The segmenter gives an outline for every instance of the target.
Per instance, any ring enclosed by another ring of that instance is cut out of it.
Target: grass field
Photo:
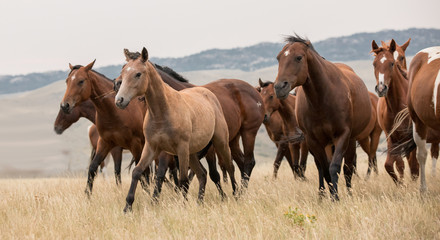
[[[354,178],[353,197],[348,195],[343,181],[340,181],[341,202],[333,202],[328,198],[320,200],[318,196],[317,172],[312,160],[308,165],[306,182],[295,181],[285,162],[281,166],[278,179],[272,180],[272,167],[269,163],[257,165],[253,173],[248,191],[237,201],[232,197],[230,184],[223,186],[229,197],[225,202],[221,201],[213,183],[208,181],[204,205],[197,204],[197,179],[191,185],[188,202],[169,187],[164,186],[162,195],[158,204],[152,204],[147,193],[139,189],[133,208],[133,213],[123,214],[123,209],[130,179],[125,171],[122,187],[115,186],[112,175],[107,180],[98,175],[91,200],[87,199],[84,193],[86,178],[82,176],[73,176],[58,178],[28,179],[0,179],[0,239],[440,239],[440,177],[428,177],[428,193],[422,196],[418,193],[419,182],[412,182],[408,175],[404,187],[396,187],[381,165],[379,175],[371,177],[367,182],[363,178],[366,168],[366,159],[359,162],[359,177]]]

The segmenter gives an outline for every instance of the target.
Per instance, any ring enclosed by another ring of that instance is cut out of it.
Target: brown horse
[[[420,165],[420,176],[421,184],[420,191],[423,192],[427,191],[425,172],[425,167],[427,154],[426,145],[428,127],[440,131],[440,116],[438,91],[440,82],[440,47],[430,47],[422,50],[412,59],[408,73],[409,75],[409,86],[407,99],[408,103],[408,108],[413,124],[413,137],[417,147],[417,158]],[[435,164],[433,160],[433,166],[435,172]]]
[[[221,105],[228,126],[229,136],[229,145],[233,158],[240,170],[242,179],[242,184],[245,189],[248,185],[249,178],[255,164],[254,151],[255,139],[264,117],[264,111],[261,97],[255,89],[249,84],[244,81],[236,79],[222,79],[214,81],[202,86],[207,88],[215,94]],[[176,90],[181,90],[187,88],[196,87],[170,68],[155,65],[156,69],[160,75],[163,81]],[[216,169],[216,158],[211,149],[206,156],[209,168],[209,173],[211,178],[216,184],[218,189],[220,186],[220,177]],[[136,53],[124,52],[136,58],[141,53]],[[219,163],[223,170],[224,168],[221,157],[219,157]],[[240,137],[242,140],[242,144],[244,152],[240,149]],[[119,80],[115,82],[116,87],[121,84]]]
[[[130,150],[133,156],[135,163],[139,161],[145,139],[143,135],[142,124],[146,111],[145,103],[137,101],[124,111],[117,108],[114,104],[114,99],[113,82],[100,73],[92,70],[95,60],[93,62],[84,67],[79,65],[73,66],[69,64],[71,71],[66,80],[67,88],[60,106],[64,112],[69,113],[79,104],[89,99],[93,102],[96,110],[96,124],[100,137],[98,141],[96,153],[89,167],[87,186],[85,192],[89,197],[92,191],[94,178],[99,165],[113,148],[118,146]],[[149,171],[145,171],[144,176],[148,179]]]
[[[229,139],[228,129],[221,106],[216,96],[210,91],[205,88],[197,87],[177,91],[165,84],[154,67],[148,60],[148,52],[144,47],[140,56],[135,59],[125,52],[127,63],[123,68],[121,74],[121,85],[115,99],[116,106],[125,109],[133,98],[137,96],[145,96],[148,109],[148,113],[145,118],[144,125],[145,144],[140,161],[133,170],[132,181],[126,200],[126,206],[124,211],[131,211],[137,184],[141,175],[151,163],[162,151],[179,156],[179,182],[185,198],[188,190],[188,166],[195,172],[200,184],[198,197],[199,201],[203,200],[206,181],[206,174],[195,154],[208,146],[211,142],[228,167],[228,172],[230,176],[234,194],[236,194],[236,184],[234,174],[234,167],[231,160],[231,153],[228,145]]]
[[[327,182],[333,199],[338,200],[338,180],[343,158],[345,158],[344,171],[347,189],[351,190],[351,180],[354,168],[353,162],[356,152],[356,138],[363,139],[372,131],[367,126],[375,127],[371,121],[371,111],[364,111],[372,108],[367,89],[363,82],[349,67],[343,68],[322,58],[314,49],[310,41],[296,36],[291,36],[286,39],[288,42],[277,56],[279,63],[278,74],[274,86],[277,97],[281,99],[286,99],[292,89],[299,86],[297,93],[296,112],[299,127],[303,130],[309,150],[315,159],[319,174],[319,188],[322,196],[324,188],[324,178]]]
[[[96,110],[91,100],[87,100],[79,104],[72,110],[70,114],[66,114],[63,110],[60,109],[54,123],[54,129],[57,134],[61,134],[74,123],[78,121],[82,117],[83,117],[89,120],[93,123],[95,123]],[[116,185],[121,183],[121,174],[122,152],[122,148],[118,147],[114,147],[110,152],[112,156],[114,163],[114,168],[116,181]],[[99,138],[99,134],[97,130],[96,125],[93,124],[89,129],[89,137],[92,148],[91,156],[90,161],[92,161],[96,153],[97,143]],[[101,168],[101,172],[104,172],[105,162],[106,161],[102,161],[100,165]]]
[[[406,77],[406,72],[401,61],[403,60],[397,56],[402,55],[397,49],[403,50],[403,56],[408,44],[405,44],[400,47],[392,39],[389,47],[379,47],[373,39],[372,46],[372,52],[376,55],[373,63],[375,76],[377,81],[376,90],[380,98],[378,104],[377,110],[379,123],[381,127],[384,131],[387,137],[387,144],[388,148],[387,157],[385,164],[385,168],[388,173],[396,184],[401,184],[404,176],[404,163],[400,154],[395,154],[393,149],[400,145],[404,142],[408,140],[407,134],[411,126],[411,121],[408,116],[395,132],[391,133],[396,116],[402,109],[406,108],[407,99],[408,83]],[[415,149],[406,156],[407,158],[413,180],[417,179],[418,175],[418,166]],[[394,163],[396,163],[397,170],[400,176],[400,179],[394,171]]]
[[[288,155],[286,158],[291,168],[295,178],[298,177],[302,179],[305,179],[304,173],[306,168],[306,164],[308,153],[306,142],[304,140],[300,143],[288,143],[288,139],[298,135],[297,130],[298,126],[296,118],[295,109],[296,97],[290,94],[287,99],[283,100],[278,99],[275,97],[275,93],[272,82],[263,82],[259,79],[259,90],[261,97],[262,95],[265,111],[265,116],[264,121],[267,131],[271,133],[271,138],[277,145],[278,149],[274,164],[274,177],[275,179],[283,156]],[[279,121],[276,116],[280,116],[280,120],[278,128],[282,127],[281,136],[275,134],[279,131],[273,123],[267,124],[272,121]],[[300,148],[301,150],[301,156],[300,153]],[[282,152],[286,154],[281,154]]]

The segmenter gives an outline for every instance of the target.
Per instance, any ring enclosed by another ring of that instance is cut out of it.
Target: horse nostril
[[[285,88],[286,87],[288,83],[286,82],[287,81],[283,82],[282,88]]]

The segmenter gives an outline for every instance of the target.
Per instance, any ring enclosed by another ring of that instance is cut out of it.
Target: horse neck
[[[282,117],[284,124],[290,128],[288,129],[292,129],[296,127],[296,121],[297,121],[295,117],[295,105],[294,98],[290,96],[288,98],[284,100],[280,100],[280,106],[278,110],[280,114]]]
[[[149,70],[148,77],[149,79],[147,85],[145,96],[148,108],[148,116],[151,118],[162,118],[168,113],[170,108],[169,101],[174,96],[177,91],[172,88],[163,81],[159,74],[154,68],[153,66],[149,66],[150,72]]]
[[[392,112],[396,113],[403,109],[406,105],[406,101],[408,86],[408,81],[402,74],[399,69],[397,65],[393,66],[393,70],[389,87],[387,95],[385,97],[388,109],[388,111],[392,111]]]
[[[90,97],[95,107],[96,111],[101,115],[113,114],[116,110],[116,107],[114,103],[114,98],[108,98],[107,94],[111,93],[113,89],[113,85],[111,81],[100,75],[92,71],[89,71],[89,77],[91,80],[91,93]]]
[[[87,101],[82,105],[81,106],[80,117],[84,117],[91,121],[91,122],[95,124],[96,116],[96,111],[94,106],[92,102]]]
[[[336,66],[331,66],[330,63],[325,60],[320,56],[316,53],[313,52],[313,50],[309,49],[307,58],[308,72],[308,77],[306,81],[302,86],[302,88],[309,103],[316,108],[320,108],[323,102],[327,100],[321,97],[329,93],[329,88],[331,84],[330,79],[326,70],[328,69],[333,71],[332,68],[336,68]],[[332,84],[336,83],[333,80]]]

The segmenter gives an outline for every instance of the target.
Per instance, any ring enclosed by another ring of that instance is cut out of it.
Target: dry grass
[[[179,194],[174,193],[172,189],[165,186],[158,205],[152,204],[147,193],[138,190],[132,214],[126,214],[122,212],[130,178],[127,173],[124,177],[122,187],[116,187],[112,178],[105,180],[101,177],[97,178],[92,198],[88,200],[83,193],[86,183],[85,177],[76,177],[37,179],[0,179],[0,239],[178,239],[351,239],[440,239],[440,189],[439,178],[428,177],[429,191],[426,195],[420,196],[417,183],[406,180],[407,186],[400,188],[395,186],[381,167],[379,176],[374,176],[368,181],[363,180],[365,165],[360,166],[360,177],[354,177],[354,190],[352,198],[348,194],[341,180],[341,202],[333,202],[329,199],[319,200],[317,192],[317,174],[314,166],[310,160],[307,175],[309,180],[305,182],[295,181],[286,163],[282,164],[277,181],[271,179],[272,166],[268,164],[258,164],[251,179],[249,190],[237,201],[231,198],[223,203],[220,199],[214,185],[209,180],[204,205],[196,204],[197,179],[191,186],[189,201],[185,202]],[[316,215],[316,222],[294,222],[303,219],[301,215]],[[297,215],[284,216],[289,207],[298,209]],[[225,191],[231,197],[231,186],[226,184]]]

